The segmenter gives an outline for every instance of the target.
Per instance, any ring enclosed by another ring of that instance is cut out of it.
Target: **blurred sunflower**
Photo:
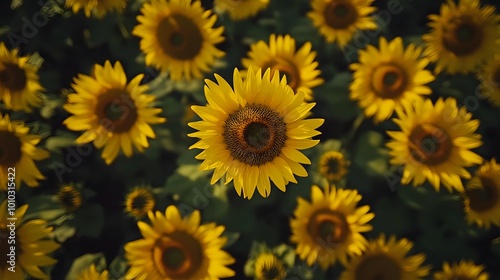
[[[374,116],[375,122],[383,121],[388,119],[392,116],[394,109],[404,104],[408,105],[412,103],[417,99],[421,99],[423,95],[430,95],[432,92],[430,88],[424,85],[435,79],[431,72],[425,69],[429,61],[425,58],[419,59],[422,50],[411,43],[405,50],[401,36],[389,42],[382,36],[379,41],[379,50],[372,46],[368,46],[366,50],[359,51],[359,63],[350,64],[350,68],[355,71],[353,75],[354,79],[350,86],[350,98],[358,101],[366,116],[370,117]]]
[[[76,280],[108,280],[108,270],[104,270],[103,272],[98,272],[95,266],[95,264],[92,264],[91,266],[80,273]]]
[[[263,253],[256,258],[255,265],[255,280],[284,280],[286,277],[286,270],[281,261],[272,253]]]
[[[374,0],[311,0],[312,11],[308,13],[308,17],[312,20],[314,25],[318,28],[320,34],[324,36],[329,43],[337,42],[341,48],[345,47],[359,30],[372,30],[377,28],[374,18],[369,15],[376,11],[376,8],[371,6]]]
[[[492,224],[500,227],[500,166],[493,158],[491,162],[487,162],[479,167],[474,177],[470,180],[466,186],[464,194],[464,202],[466,217],[469,223],[474,223],[481,227],[489,228]]]
[[[205,11],[202,7],[200,1],[169,0],[153,0],[144,4],[137,19],[141,23],[133,29],[132,34],[141,37],[140,48],[145,54],[146,65],[159,68],[165,72],[169,72],[171,79],[176,80],[184,79],[203,78],[203,72],[208,72],[217,59],[224,56],[224,52],[217,49],[215,45],[223,41],[223,27],[212,28],[218,17],[210,11]]]
[[[344,178],[348,171],[349,161],[345,157],[343,153],[338,151],[329,151],[322,154],[319,159],[319,173],[330,182],[334,182]]]
[[[140,186],[133,189],[126,195],[125,202],[125,211],[137,219],[143,218],[148,212],[153,210],[155,205],[155,199],[149,187]]]
[[[346,266],[346,270],[341,275],[340,280],[388,279],[409,280],[417,280],[429,275],[430,266],[422,266],[425,260],[425,254],[419,254],[407,256],[408,253],[412,248],[414,244],[405,238],[398,240],[392,235],[387,241],[383,233],[378,239],[370,242],[366,250],[362,255],[354,256],[350,261],[349,265]]]
[[[457,264],[450,265],[450,264],[446,262],[443,265],[443,270],[435,273],[433,278],[436,280],[487,280],[490,278],[486,272],[483,272],[485,268],[483,265],[476,265],[471,261],[466,261],[462,260]]]
[[[482,95],[488,98],[493,105],[500,107],[500,43],[497,43],[498,49],[493,59],[491,59],[479,74],[478,76],[481,82],[481,87]]]
[[[61,246],[49,238],[52,231],[52,227],[48,227],[46,221],[39,219],[27,221],[23,221],[24,216],[28,208],[28,205],[23,205],[15,210],[15,215],[8,213],[7,200],[3,200],[0,204],[0,238],[5,239],[0,241],[0,264],[0,279],[17,280],[21,280],[25,279],[25,273],[37,279],[48,279],[49,277],[39,267],[51,266],[58,261],[46,255],[48,255],[57,249]],[[8,270],[7,262],[10,258],[6,254],[10,252],[11,245],[7,242],[6,237],[10,235],[9,218],[15,218],[16,227],[15,232],[15,249],[16,267],[14,272]]]
[[[118,12],[122,12],[125,7],[127,3],[127,0],[66,0],[66,6],[71,8],[76,15],[79,11],[83,9],[86,16],[87,17],[95,16],[97,18],[102,18],[108,13],[114,11]]]
[[[72,184],[68,184],[61,187],[56,195],[57,200],[61,205],[67,212],[73,212],[81,207],[83,200],[83,196],[80,190],[77,188]]]
[[[144,94],[148,87],[147,85],[139,85],[143,77],[142,73],[135,77],[127,85],[127,78],[120,62],[116,62],[114,66],[107,60],[103,66],[95,64],[92,76],[79,74],[72,85],[75,93],[69,94],[64,109],[74,115],[69,117],[63,122],[72,131],[86,131],[76,140],[76,144],[85,144],[93,141],[95,147],[99,149],[103,148],[102,157],[108,165],[112,163],[121,149],[127,157],[133,156],[133,145],[140,153],[150,146],[146,137],[155,138],[155,134],[150,125],[154,124],[163,123],[166,119],[156,116],[163,111],[158,108],[149,108],[155,100],[155,96]]]
[[[311,51],[312,47],[311,43],[307,42],[296,52],[296,44],[294,39],[288,35],[283,36],[274,34],[270,34],[269,43],[268,45],[263,40],[251,45],[248,54],[248,58],[242,58],[242,65],[247,68],[251,66],[255,69],[262,68],[264,72],[267,68],[271,68],[271,79],[275,70],[279,70],[281,74],[286,76],[288,84],[292,88],[294,92],[301,91],[305,92],[305,100],[309,101],[313,99],[312,93],[312,88],[322,84],[324,80],[318,77],[322,73],[317,68],[319,63],[315,61],[316,52]]]
[[[479,0],[459,0],[458,6],[454,1],[448,0],[447,3],[442,5],[439,15],[430,15],[429,18],[432,22],[428,24],[432,29],[429,34],[426,34],[422,37],[426,44],[424,55],[428,57],[431,62],[437,62],[435,72],[445,71],[451,74],[461,73],[466,74],[473,71],[485,61],[495,55],[495,41],[500,39],[500,16],[495,13],[495,7],[490,5],[486,5],[481,9]]]
[[[16,188],[18,190],[22,181],[31,187],[37,187],[39,184],[37,180],[42,180],[46,178],[40,172],[34,162],[49,158],[49,152],[35,147],[41,140],[41,136],[29,134],[29,128],[22,122],[11,122],[8,115],[0,115],[0,189],[6,191],[8,179],[12,177],[7,173],[15,173],[15,182]],[[16,172],[11,172],[10,168],[14,168]]]
[[[255,16],[259,12],[267,7],[269,3],[269,0],[214,0],[214,10],[222,13],[227,12],[232,20],[235,21],[243,20]]]
[[[470,179],[470,174],[465,168],[482,162],[482,157],[469,150],[482,146],[481,135],[474,133],[479,126],[479,120],[471,120],[472,114],[467,112],[465,107],[458,108],[455,99],[451,98],[444,100],[440,97],[433,106],[432,100],[416,100],[414,106],[405,105],[405,111],[400,108],[395,108],[399,117],[394,119],[402,131],[388,131],[387,133],[393,140],[386,145],[391,149],[389,153],[392,157],[390,163],[394,165],[405,165],[401,183],[408,184],[413,180],[413,186],[422,185],[426,179],[439,191],[441,182],[450,192],[454,189],[463,193],[464,189],[461,178]]]
[[[42,99],[40,93],[43,89],[39,82],[39,78],[37,74],[38,67],[28,64],[29,56],[22,57],[18,56],[19,50],[17,49],[10,51],[6,47],[4,42],[0,42],[0,98],[5,104],[6,108],[16,111],[22,110],[27,112],[31,112],[33,107],[40,107],[42,104]]]
[[[296,252],[302,260],[306,260],[310,267],[316,260],[324,270],[330,265],[334,265],[338,258],[343,265],[347,264],[347,256],[360,255],[365,248],[367,242],[361,233],[370,231],[373,227],[367,223],[374,218],[374,214],[369,212],[370,206],[357,207],[357,203],[362,199],[361,195],[355,190],[341,189],[326,187],[324,193],[319,187],[314,185],[311,194],[311,204],[299,196],[298,205],[290,222],[292,232],[291,241],[297,245]]]
[[[213,223],[200,225],[200,212],[196,210],[188,217],[182,218],[176,206],[168,206],[165,212],[165,217],[160,211],[148,213],[152,226],[142,222],[138,222],[138,226],[144,238],[125,244],[126,257],[131,267],[124,278],[129,279],[168,280],[186,280],[215,279],[231,277],[235,275],[234,271],[225,266],[233,264],[235,260],[221,248],[227,243],[226,238],[221,236],[224,231],[224,226],[217,226]]]
[[[305,94],[301,92],[295,94],[287,84],[286,76],[280,80],[278,71],[271,80],[271,71],[268,67],[263,76],[260,68],[256,73],[251,66],[244,81],[236,68],[233,77],[234,90],[223,78],[215,74],[218,84],[206,79],[205,96],[208,101],[207,106],[193,106],[192,109],[204,120],[189,123],[189,126],[200,131],[189,134],[187,136],[201,138],[198,142],[190,147],[205,150],[195,157],[203,161],[200,168],[204,170],[215,169],[210,184],[214,184],[226,173],[226,184],[234,180],[234,187],[239,195],[251,199],[256,188],[262,197],[268,197],[271,190],[270,179],[283,193],[288,182],[297,182],[294,176],[307,177],[307,170],[300,164],[311,164],[310,160],[298,150],[310,148],[318,144],[319,140],[310,139],[320,133],[316,129],[324,123],[323,119],[303,120],[316,103],[304,103]]]

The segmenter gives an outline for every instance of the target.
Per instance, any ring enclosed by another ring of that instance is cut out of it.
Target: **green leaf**
[[[75,144],[75,138],[73,137],[58,136],[54,136],[49,138],[48,138],[45,143],[45,148],[50,151],[58,151],[62,149],[67,147],[74,146]]]
[[[79,209],[74,213],[75,217],[74,219],[68,222],[68,224],[77,228],[77,232],[81,235],[93,238],[99,237],[102,231],[104,224],[104,212],[101,206],[96,204],[92,204],[83,207]]]
[[[231,246],[236,243],[240,236],[240,233],[238,232],[230,232],[226,231],[221,235],[227,238],[227,241],[223,248],[227,248]]]
[[[77,280],[79,276],[83,271],[87,269],[93,264],[95,264],[97,269],[101,271],[106,265],[105,257],[103,253],[99,253],[95,254],[87,254],[75,259],[65,279],[70,280]]]
[[[317,99],[317,109],[321,115],[329,116],[337,120],[344,122],[354,119],[358,113],[358,107],[349,97],[349,85],[352,80],[352,75],[347,72],[340,72],[342,73],[337,73],[331,81],[315,89],[315,99]]]
[[[384,143],[384,138],[380,133],[372,131],[367,131],[360,136],[354,152],[354,162],[363,169],[370,175],[374,175],[383,176],[387,170],[388,153],[387,150],[383,147]]]
[[[189,179],[189,180],[194,181],[200,178],[206,177],[209,172],[200,169],[200,164],[198,163],[199,164],[195,164],[187,165],[187,164],[179,166],[177,172],[181,175]]]
[[[56,240],[60,243],[63,243],[68,239],[74,236],[76,232],[76,228],[71,226],[66,225],[62,225],[62,226],[55,228],[52,234]]]
[[[122,279],[121,277],[126,274],[128,267],[128,263],[126,259],[123,255],[124,254],[120,254],[110,263],[109,268],[109,273],[110,279]]]

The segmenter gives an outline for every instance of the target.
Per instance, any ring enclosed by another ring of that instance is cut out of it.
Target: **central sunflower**
[[[82,192],[72,184],[70,184],[62,186],[56,195],[56,199],[67,212],[73,212],[80,208],[81,207],[83,202],[83,197],[84,199]]]
[[[66,6],[71,8],[76,15],[79,11],[83,9],[86,16],[87,17],[95,16],[97,18],[102,18],[108,13],[113,11],[122,12],[125,7],[127,3],[127,0],[66,0]]]
[[[137,36],[141,37],[140,48],[146,55],[146,64],[159,68],[164,72],[168,72],[173,80],[199,78],[203,77],[202,72],[208,72],[217,59],[223,57],[224,53],[216,48],[214,44],[221,43],[224,39],[222,35],[224,27],[212,28],[218,17],[203,9],[200,1],[168,0],[153,0],[144,4],[141,10],[142,15],[137,17],[140,24],[135,27],[132,33]]]
[[[361,233],[370,231],[373,228],[367,223],[374,218],[374,213],[369,213],[369,206],[363,206],[358,208],[357,204],[362,198],[356,190],[339,189],[327,187],[324,193],[318,186],[313,186],[311,194],[311,204],[300,197],[298,199],[298,206],[294,213],[295,218],[290,221],[292,232],[291,242],[297,243],[296,252],[302,260],[306,260],[310,267],[316,260],[324,270],[330,265],[334,265],[338,258],[345,266],[348,256],[359,255],[364,249],[367,242]]]
[[[326,39],[329,43],[337,42],[341,48],[344,48],[352,39],[358,30],[372,30],[377,28],[374,18],[370,15],[377,9],[371,6],[374,0],[312,0],[311,4],[313,11],[309,12],[308,16]]]
[[[129,279],[176,280],[220,279],[219,278],[233,277],[235,272],[225,266],[234,263],[234,259],[222,249],[228,240],[220,235],[224,232],[224,226],[217,226],[213,223],[200,225],[200,211],[195,211],[188,217],[182,218],[176,206],[169,206],[165,211],[165,215],[158,211],[154,213],[149,211],[148,215],[151,222],[151,226],[143,222],[137,222],[144,239],[129,242],[125,246],[126,257],[131,267],[124,278]]]
[[[286,276],[286,270],[281,261],[272,253],[263,253],[258,256],[255,262],[255,280],[285,280]]]
[[[474,177],[468,183],[464,193],[464,200],[466,216],[469,223],[476,223],[478,226],[488,228],[493,224],[500,227],[500,166],[494,158],[491,161],[484,164],[478,169]]]
[[[259,12],[267,7],[269,3],[269,0],[214,0],[214,10],[222,12],[228,12],[230,17],[233,21],[237,21],[246,19],[255,16]]]
[[[429,18],[432,22],[429,25],[432,29],[430,33],[423,36],[426,46],[424,53],[432,62],[437,62],[435,71],[440,72],[444,70],[451,74],[460,73],[466,74],[473,71],[486,60],[495,55],[495,42],[500,39],[500,16],[495,13],[495,7],[487,5],[480,9],[480,0],[460,0],[457,6],[454,1],[448,0],[448,3],[441,5],[440,15],[430,15]]]
[[[162,110],[158,108],[150,108],[151,103],[155,101],[155,96],[144,94],[148,87],[147,85],[140,85],[143,75],[138,75],[127,84],[127,79],[123,68],[118,61],[113,67],[108,60],[103,66],[96,64],[92,76],[80,74],[72,86],[76,93],[69,94],[64,109],[73,114],[63,122],[71,131],[86,131],[76,140],[76,144],[83,144],[91,142],[99,149],[104,148],[102,156],[108,165],[112,163],[121,149],[127,157],[131,157],[133,153],[133,145],[140,153],[149,146],[147,138],[155,138],[155,134],[150,124],[163,123],[165,119],[157,116]]]
[[[305,100],[309,101],[313,99],[312,92],[312,88],[322,84],[324,80],[318,77],[322,73],[317,68],[319,63],[315,61],[316,52],[311,51],[312,47],[310,42],[306,43],[296,52],[296,44],[294,39],[288,35],[283,36],[279,35],[271,34],[269,40],[269,45],[262,40],[250,46],[250,50],[247,54],[249,58],[242,58],[242,65],[247,68],[251,66],[257,69],[261,68],[264,70],[271,67],[271,77],[276,70],[287,77],[288,84],[295,92],[302,91],[306,94]]]
[[[401,180],[401,184],[409,184],[413,179],[413,186],[422,185],[426,179],[439,191],[441,181],[450,192],[453,188],[460,192],[464,190],[461,178],[470,179],[470,174],[465,168],[482,162],[482,157],[469,150],[482,145],[481,136],[474,133],[479,126],[479,120],[471,120],[472,116],[464,107],[458,108],[455,99],[451,98],[444,100],[439,98],[434,106],[431,100],[419,100],[413,105],[405,106],[405,110],[397,108],[398,119],[393,120],[400,126],[402,131],[387,131],[388,135],[394,139],[386,145],[391,149],[389,153],[392,157],[390,162],[395,165],[406,164]]]
[[[451,265],[445,261],[443,264],[443,270],[435,273],[433,278],[436,280],[489,280],[489,276],[488,273],[484,272],[485,266],[483,265],[476,265],[471,261],[466,261],[462,260],[458,263],[455,263]]]
[[[142,219],[148,212],[153,210],[155,205],[155,200],[154,196],[149,187],[143,186],[139,186],[131,190],[127,195],[125,201],[125,211],[137,219]]]
[[[406,239],[397,240],[393,235],[388,241],[382,234],[378,240],[371,241],[362,255],[354,256],[346,267],[346,269],[341,275],[340,280],[372,280],[376,279],[391,280],[417,280],[428,275],[430,267],[421,267],[425,260],[425,254],[418,254],[406,257],[406,256],[413,246],[411,242]]]
[[[316,129],[324,123],[323,119],[303,120],[316,103],[304,104],[304,92],[298,92],[295,96],[293,91],[287,84],[286,77],[280,80],[278,71],[271,80],[271,70],[267,69],[263,76],[260,68],[256,74],[251,66],[244,81],[236,68],[233,77],[234,89],[219,75],[215,75],[218,84],[206,79],[205,95],[208,102],[206,106],[193,106],[192,109],[204,120],[188,123],[191,127],[200,131],[188,135],[202,139],[190,147],[204,150],[195,158],[204,160],[200,167],[204,170],[216,169],[210,184],[214,184],[226,173],[226,184],[234,180],[234,185],[238,195],[251,199],[256,188],[263,197],[269,196],[271,189],[270,178],[283,193],[288,182],[297,182],[293,174],[303,177],[307,176],[307,172],[301,164],[310,164],[310,160],[298,150],[310,148],[318,144],[319,140],[310,139],[320,133]]]
[[[319,173],[330,182],[334,182],[344,178],[348,171],[349,161],[345,157],[343,153],[336,151],[329,151],[322,154],[319,160]]]
[[[374,116],[376,122],[384,121],[391,117],[395,108],[410,104],[421,98],[421,95],[428,95],[432,93],[431,89],[424,85],[434,80],[432,73],[424,68],[429,64],[427,59],[419,59],[421,53],[421,49],[416,47],[411,43],[405,51],[401,37],[397,37],[393,41],[389,42],[381,36],[378,50],[371,46],[366,49],[359,52],[359,60],[361,63],[350,64],[350,68],[355,71],[353,75],[354,80],[350,87],[350,98],[358,101],[360,106],[364,109],[365,115],[369,117]]]

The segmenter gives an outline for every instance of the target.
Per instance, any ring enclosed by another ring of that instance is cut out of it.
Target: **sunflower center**
[[[327,171],[328,174],[338,174],[340,170],[340,164],[338,159],[336,158],[329,158],[326,163]]]
[[[450,21],[448,26],[443,30],[443,44],[445,48],[453,53],[458,56],[464,56],[473,53],[480,47],[483,40],[484,36],[481,26],[479,26],[475,23],[470,18],[464,17],[460,17],[454,19]]]
[[[355,280],[398,280],[402,279],[402,271],[400,265],[394,260],[388,256],[383,254],[379,254],[366,257],[360,262],[356,269],[355,276],[356,274]]]
[[[383,98],[392,99],[396,98],[403,94],[406,89],[408,85],[408,78],[406,72],[400,67],[396,65],[392,65],[382,65],[376,68],[373,73],[372,82],[373,88],[377,95]]]
[[[100,120],[108,120],[113,124],[105,127],[108,131],[117,133],[128,132],[134,125],[138,117],[136,105],[128,92],[122,89],[110,89],[109,91],[99,96],[97,101],[96,110],[96,114]]]
[[[131,206],[132,209],[142,210],[143,209],[147,206],[150,200],[150,199],[142,195],[139,195],[132,199]]]
[[[495,186],[495,182],[489,178],[484,177],[480,177],[482,188],[468,189],[464,192],[468,198],[470,202],[470,208],[477,212],[484,212],[489,210],[495,207],[498,202],[500,198],[500,194]]]
[[[326,4],[324,11],[324,16],[326,24],[331,27],[335,29],[346,29],[351,26],[355,23],[358,17],[358,13],[356,9],[350,1],[340,0],[333,0]]]
[[[330,244],[340,244],[344,242],[347,238],[350,232],[349,226],[345,217],[342,213],[335,212],[330,210],[322,210],[312,215],[307,227],[310,235],[321,245],[325,243]]]
[[[271,266],[263,269],[261,279],[264,280],[271,280],[280,279],[279,277],[281,273],[279,269],[275,266]]]
[[[453,144],[450,138],[442,128],[429,124],[423,124],[421,125],[417,125],[412,131],[409,136],[409,151],[413,159],[427,165],[437,165],[446,161],[447,161],[451,154]]]
[[[0,70],[0,84],[7,88],[12,92],[17,92],[22,91],[25,87],[27,83],[27,79],[26,72],[21,68],[17,65],[12,63],[5,63],[0,65],[3,69]]]
[[[204,39],[200,29],[193,20],[183,15],[177,14],[173,14],[163,19],[159,24],[157,31],[157,37],[160,46],[165,53],[175,59],[182,60],[190,60],[196,57],[202,48]]]
[[[21,148],[22,144],[18,136],[11,132],[7,131],[0,131],[0,166],[4,166],[11,167],[15,166],[21,158],[22,154]]]
[[[280,58],[275,59],[277,60],[273,60],[264,65],[263,70],[268,69],[266,68],[271,68],[271,80],[274,76],[274,71],[278,70],[281,76],[285,76],[288,84],[295,92],[298,88],[300,83],[300,74],[299,70],[294,63],[286,59]]]
[[[167,235],[163,236],[157,240],[153,251],[154,261],[156,266],[162,275],[166,278],[183,279],[187,279],[196,273],[197,269],[201,266],[203,259],[203,250],[198,240],[185,232],[181,232],[177,231]]]
[[[61,204],[65,208],[70,211],[72,211],[80,207],[81,203],[81,196],[80,192],[72,187],[67,186],[62,188],[57,195],[58,200]]]
[[[282,117],[276,112],[264,105],[251,104],[241,108],[229,115],[224,125],[223,137],[231,156],[239,161],[250,165],[259,166],[272,161],[275,157],[279,156],[287,138],[286,135],[286,125]]]

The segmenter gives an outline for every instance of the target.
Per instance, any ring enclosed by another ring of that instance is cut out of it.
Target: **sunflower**
[[[434,279],[437,280],[488,280],[489,278],[488,274],[482,271],[486,268],[482,265],[476,265],[471,261],[466,261],[462,260],[457,264],[450,265],[450,264],[446,262],[443,265],[443,270],[434,274]]]
[[[136,17],[140,23],[133,29],[132,34],[141,37],[140,48],[145,54],[145,61],[148,66],[153,66],[169,73],[172,80],[203,78],[203,72],[209,72],[216,60],[224,56],[224,52],[217,49],[215,45],[223,41],[223,27],[214,28],[213,26],[217,19],[217,16],[203,9],[200,1],[168,0],[153,0],[144,4],[141,10],[142,15]]]
[[[473,178],[467,184],[464,194],[464,202],[466,217],[469,223],[476,223],[478,226],[488,228],[493,224],[500,227],[500,166],[493,158],[491,162],[487,162],[480,167]]]
[[[28,64],[29,57],[18,57],[18,48],[10,51],[6,47],[4,42],[0,42],[0,100],[3,100],[7,108],[15,111],[22,110],[27,112],[31,112],[33,107],[40,107],[42,103],[42,99],[40,93],[43,89],[39,82],[39,78],[37,74],[38,67]]]
[[[215,279],[231,277],[236,274],[226,266],[234,263],[234,259],[226,252],[221,249],[226,243],[227,239],[221,236],[224,231],[224,226],[218,226],[213,223],[200,225],[200,212],[196,210],[188,217],[182,218],[176,206],[168,206],[165,211],[165,216],[160,212],[149,212],[148,216],[151,222],[151,226],[143,222],[138,221],[138,226],[144,238],[125,244],[126,257],[131,267],[126,275],[125,279],[174,280],[184,280]]]
[[[324,36],[329,43],[337,42],[341,48],[344,48],[352,39],[358,30],[372,30],[377,28],[374,18],[370,16],[377,8],[370,6],[374,0],[312,0],[311,4],[313,11],[308,13],[308,17],[312,20],[314,25],[318,28],[320,34]]]
[[[10,122],[9,115],[0,116],[0,189],[6,191],[8,184],[8,180],[11,188],[13,182],[18,190],[22,181],[30,187],[36,187],[40,184],[36,181],[45,179],[36,166],[34,161],[39,161],[49,157],[49,152],[35,147],[41,140],[41,136],[29,134],[29,129],[23,122]],[[12,180],[13,176],[16,179]]]
[[[118,12],[122,12],[125,7],[127,3],[127,0],[66,0],[66,7],[71,7],[75,14],[79,12],[79,11],[83,9],[86,16],[87,17],[95,16],[97,18],[102,18],[108,13],[114,11]]]
[[[155,199],[149,187],[138,186],[131,190],[127,195],[125,201],[125,211],[137,219],[143,218],[148,212],[153,210],[155,205]]]
[[[73,212],[81,207],[83,198],[81,191],[72,184],[68,184],[61,187],[56,195],[57,200],[67,212]]]
[[[345,158],[344,154],[338,151],[329,151],[324,153],[320,156],[319,163],[319,173],[330,182],[334,182],[344,178],[348,171],[349,161]]]
[[[104,270],[103,272],[98,272],[95,266],[95,264],[92,264],[91,266],[80,273],[76,280],[108,280],[108,270]]]
[[[500,108],[500,40],[497,44],[498,48],[497,54],[487,64],[479,74],[478,76],[481,82],[480,88],[481,86],[482,95],[488,98],[491,103],[496,106]]]
[[[410,256],[406,256],[414,244],[405,238],[398,240],[392,235],[387,241],[382,233],[378,240],[371,241],[362,255],[354,256],[346,267],[346,269],[341,275],[340,280],[360,280],[383,279],[412,280],[417,280],[428,275],[431,267],[421,265],[425,262],[425,254],[417,254]]]
[[[314,140],[310,138],[320,134],[316,129],[324,123],[323,119],[303,120],[316,103],[304,103],[304,92],[295,93],[287,84],[286,76],[280,80],[278,70],[271,80],[271,71],[268,67],[263,76],[260,69],[255,72],[251,66],[244,81],[236,68],[233,77],[234,90],[223,78],[215,74],[218,84],[206,79],[205,96],[209,103],[205,106],[193,106],[192,109],[204,120],[187,124],[198,131],[187,135],[202,139],[190,147],[204,150],[195,158],[204,160],[200,168],[204,170],[215,169],[211,182],[213,185],[226,173],[226,184],[234,180],[234,185],[238,195],[251,199],[256,188],[262,197],[268,197],[271,190],[270,179],[283,192],[289,182],[297,182],[293,174],[304,178],[308,173],[301,164],[311,164],[310,160],[298,150],[310,148],[318,144],[320,140]]]
[[[380,48],[379,50],[372,46],[368,46],[366,50],[360,51],[359,56],[360,63],[351,64],[350,68],[355,71],[353,75],[354,79],[350,86],[350,98],[358,101],[366,116],[370,117],[374,116],[376,122],[384,121],[391,117],[396,107],[400,107],[403,103],[407,105],[412,103],[417,99],[421,99],[421,95],[430,95],[432,92],[430,88],[424,85],[435,79],[431,72],[425,69],[429,61],[425,58],[419,59],[422,50],[411,44],[405,49],[400,36],[389,42],[385,38],[381,37],[379,42]]]
[[[370,231],[373,227],[367,223],[374,218],[374,214],[369,212],[370,206],[357,207],[357,203],[362,199],[361,195],[355,190],[341,189],[326,187],[324,193],[319,187],[314,184],[311,194],[311,204],[302,198],[298,197],[298,207],[295,209],[294,216],[290,221],[292,233],[291,241],[297,244],[296,252],[302,260],[306,260],[307,264],[311,266],[316,260],[324,270],[330,265],[334,265],[338,258],[342,264],[346,265],[348,256],[359,255],[365,248],[367,242],[361,233]]]
[[[273,74],[277,70],[287,77],[288,85],[292,88],[294,92],[303,91],[306,96],[306,101],[312,100],[312,88],[322,84],[324,81],[318,77],[322,71],[316,69],[319,63],[315,61],[316,52],[311,51],[312,47],[310,42],[306,43],[296,52],[296,44],[294,39],[288,35],[282,36],[271,34],[269,40],[269,45],[262,40],[250,46],[250,50],[248,53],[248,58],[242,58],[242,65],[247,68],[251,66],[255,68],[261,68],[265,70],[270,67]]]
[[[401,131],[387,131],[392,140],[387,145],[390,149],[389,153],[392,157],[390,163],[394,165],[405,165],[401,183],[408,184],[413,180],[413,186],[422,185],[426,179],[439,191],[441,182],[450,192],[454,189],[461,192],[464,190],[461,178],[469,179],[471,175],[465,168],[482,162],[482,157],[469,150],[482,146],[481,135],[474,133],[479,126],[479,120],[471,120],[472,114],[467,112],[465,107],[458,108],[455,98],[448,98],[444,100],[440,97],[433,106],[431,100],[419,100],[412,105],[405,106],[405,111],[399,108],[395,109],[399,117],[393,120],[400,126]]]
[[[430,33],[423,36],[426,46],[423,54],[428,57],[431,62],[437,62],[435,71],[438,73],[444,70],[451,74],[461,73],[465,74],[473,71],[485,61],[495,55],[495,41],[500,38],[500,16],[495,13],[495,7],[490,5],[486,5],[481,9],[479,0],[459,0],[458,6],[453,1],[448,0],[447,4],[441,5],[440,15],[429,15],[431,29]]]
[[[221,13],[228,12],[230,17],[233,21],[237,21],[246,19],[255,16],[259,12],[267,7],[269,3],[269,0],[214,0],[214,10],[218,11]]]
[[[76,144],[83,144],[93,142],[98,149],[104,148],[102,157],[108,165],[112,163],[121,149],[127,157],[131,157],[133,153],[133,145],[140,153],[149,146],[147,138],[155,138],[155,134],[150,124],[162,123],[166,119],[156,116],[163,111],[158,108],[150,108],[151,103],[155,100],[155,96],[143,93],[148,89],[148,85],[139,85],[143,77],[141,73],[128,83],[122,65],[117,61],[113,67],[110,62],[106,60],[104,67],[96,64],[92,76],[80,74],[75,80],[72,86],[76,93],[69,94],[64,109],[73,114],[63,122],[72,131],[86,131],[76,140]]]
[[[46,221],[39,219],[27,221],[22,221],[29,205],[24,205],[16,209],[12,216],[6,199],[0,205],[0,253],[0,279],[19,280],[25,279],[25,273],[37,279],[46,279],[50,278],[39,268],[55,264],[58,261],[46,255],[59,248],[61,246],[49,238],[53,228],[48,226]],[[7,236],[11,236],[11,229],[8,225],[15,221],[15,250],[11,253],[12,243],[7,241]],[[15,272],[8,271],[10,258],[7,254],[15,254]]]
[[[263,253],[256,258],[255,265],[255,280],[284,280],[286,277],[286,270],[284,266],[280,260],[272,253]]]

